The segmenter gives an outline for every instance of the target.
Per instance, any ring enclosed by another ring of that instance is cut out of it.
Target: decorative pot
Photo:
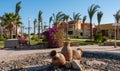
[[[64,46],[61,51],[61,52],[65,57],[66,61],[71,61],[73,57],[72,47],[71,49],[70,44],[70,42],[66,42],[65,41]]]
[[[77,50],[73,50],[73,59],[75,59],[80,60],[83,52],[82,53],[82,49],[78,48]]]
[[[52,51],[51,51],[50,55],[52,58],[52,64],[56,66],[62,66],[66,64],[66,61],[64,55],[60,53],[58,53],[54,50]]]

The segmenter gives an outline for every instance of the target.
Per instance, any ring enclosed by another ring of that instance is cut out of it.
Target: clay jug
[[[82,53],[82,49],[78,48],[77,50],[73,50],[73,59],[75,59],[80,60],[83,52]]]
[[[65,57],[66,61],[71,61],[73,56],[72,48],[70,46],[70,42],[66,42],[65,41],[64,46],[61,51],[61,52]]]
[[[64,55],[60,53],[58,53],[54,50],[52,51],[51,51],[50,55],[52,58],[52,64],[56,66],[62,66],[66,64],[66,61]]]

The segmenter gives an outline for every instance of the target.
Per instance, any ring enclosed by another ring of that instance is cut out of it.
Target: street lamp
[[[114,36],[115,41],[114,44],[114,48],[116,48],[117,47],[116,42],[116,28],[117,24],[116,19],[116,15],[112,15],[115,17],[114,29],[114,34],[115,38]]]

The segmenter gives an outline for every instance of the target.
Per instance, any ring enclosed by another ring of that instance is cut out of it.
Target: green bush
[[[39,41],[38,38],[39,37],[32,37],[31,40]]]
[[[6,39],[2,37],[1,36],[0,41],[4,41]]]
[[[78,35],[77,38],[80,39],[80,35]]]
[[[104,36],[103,37],[101,32],[97,32],[94,36],[94,41],[98,43],[103,43],[108,40],[108,38]]]
[[[101,32],[97,32],[94,36],[94,41],[98,43],[101,43],[102,41],[102,33]]]
[[[73,31],[68,31],[68,34],[71,35],[73,34]]]
[[[103,36],[102,41],[103,42],[107,41],[109,38],[105,36]]]

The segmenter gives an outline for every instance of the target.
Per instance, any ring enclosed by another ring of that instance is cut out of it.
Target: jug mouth
[[[65,41],[67,42],[64,42],[64,46],[70,46],[70,42],[69,41]]]
[[[51,57],[55,56],[57,52],[55,51],[57,50],[52,50],[54,51],[51,51],[50,55]]]

